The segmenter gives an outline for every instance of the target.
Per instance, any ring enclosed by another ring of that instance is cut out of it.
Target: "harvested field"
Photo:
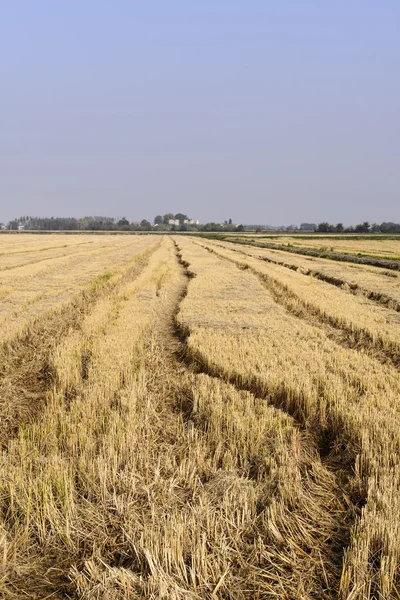
[[[296,238],[273,236],[225,235],[212,236],[238,243],[256,247],[282,251],[287,253],[327,259],[340,262],[374,266],[391,271],[400,271],[400,240],[398,236],[393,242],[377,237],[378,243],[369,244],[367,240],[352,239],[347,238],[344,245],[333,237],[308,236],[310,237],[298,236]]]
[[[400,317],[396,311],[380,306],[362,296],[348,294],[324,281],[306,277],[302,274],[274,263],[266,263],[246,254],[239,255],[226,246],[217,248],[212,244],[204,244],[205,248],[221,257],[232,261],[240,267],[251,269],[273,293],[276,302],[284,305],[290,312],[316,323],[327,324],[335,329],[333,335],[340,339],[344,345],[355,345],[376,356],[384,362],[391,362],[397,367],[400,363]]]
[[[171,600],[230,599],[339,600],[396,599],[400,598],[400,409],[398,280],[361,266],[351,280],[352,267],[335,264],[335,277],[322,260],[309,271],[308,259],[224,242],[177,236],[36,236],[0,236],[0,315],[1,323],[0,408],[0,598],[115,600],[149,598]],[[366,293],[379,284],[391,302],[382,302]]]
[[[400,259],[400,239],[397,235],[392,237],[383,235],[367,236],[348,235],[343,236],[331,234],[329,235],[320,235],[316,234],[308,236],[301,235],[297,236],[265,236],[261,235],[253,235],[246,236],[246,239],[253,239],[257,241],[261,241],[267,239],[278,244],[289,245],[296,247],[302,247],[311,248],[324,251],[333,251],[341,253],[346,253],[358,255],[362,254],[384,258]]]
[[[219,242],[218,245],[265,261],[269,263],[280,265],[308,276],[316,278],[350,291],[355,294],[364,296],[378,303],[400,312],[400,274],[393,271],[387,271],[371,266],[355,265],[334,262],[323,258],[305,257],[279,250],[271,250],[263,248],[257,248],[245,245],[233,245],[226,242]]]

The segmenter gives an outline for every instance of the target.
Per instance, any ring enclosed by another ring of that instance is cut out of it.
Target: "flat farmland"
[[[400,236],[356,236],[348,235],[344,236],[326,235],[303,235],[289,236],[253,234],[217,234],[216,237],[228,240],[234,243],[240,243],[251,246],[283,251],[287,253],[323,258],[343,262],[374,266],[398,271],[400,267]]]
[[[149,598],[171,600],[230,599],[339,600],[400,599],[400,271],[249,245],[241,236],[232,241],[173,235],[17,235],[0,235],[0,598],[116,600]],[[391,260],[400,255],[400,248],[390,241]],[[365,252],[361,242],[352,252]]]
[[[354,254],[363,254],[380,257],[400,258],[400,244],[399,237],[382,235],[366,236],[365,237],[349,234],[342,236],[333,234],[328,236],[327,235],[315,234],[307,236],[301,235],[292,236],[288,235],[283,236],[279,235],[269,236],[247,234],[243,239],[253,239],[260,242],[264,240],[295,247],[305,247],[319,250],[332,251]]]

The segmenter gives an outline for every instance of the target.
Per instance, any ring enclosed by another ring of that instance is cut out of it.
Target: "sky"
[[[346,223],[400,221],[400,3],[396,0],[336,0],[330,3],[319,0],[145,0],[74,0],[55,2],[51,0],[4,0],[0,5],[0,222],[24,215],[45,216],[125,215],[129,220],[153,219],[157,214],[181,212],[202,222],[219,222],[232,217],[234,223],[261,224],[295,224],[325,221]]]

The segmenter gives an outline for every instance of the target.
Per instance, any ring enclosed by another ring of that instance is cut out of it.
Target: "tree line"
[[[375,223],[371,224],[367,221],[353,226],[344,226],[344,223],[331,224],[327,222],[322,222],[318,224],[305,222],[301,224],[299,228],[297,225],[282,226],[276,229],[288,231],[316,232],[319,233],[380,233],[391,234],[400,233],[400,224],[392,222],[382,222],[381,224]]]
[[[135,221],[131,222],[124,217],[118,218],[99,216],[88,216],[83,218],[65,217],[43,217],[23,216],[9,222],[6,226],[6,229],[17,230],[21,224],[25,230],[39,231],[132,231],[244,231],[244,225],[234,225],[231,218],[221,223],[213,223],[200,224],[191,219],[186,215],[182,213],[167,213],[163,215],[158,215],[154,218],[153,223],[145,219],[138,222]]]
[[[322,222],[318,224],[303,222],[300,226],[294,225],[275,227],[252,225],[235,225],[230,218],[221,223],[212,222],[204,224],[200,224],[189,218],[185,213],[166,213],[162,215],[157,215],[152,222],[144,219],[139,222],[131,222],[124,217],[117,218],[100,216],[89,216],[81,218],[67,217],[41,217],[25,216],[12,220],[6,225],[6,229],[18,230],[19,225],[23,225],[25,230],[60,231],[190,231],[210,232],[227,231],[232,232],[274,230],[279,231],[329,233],[343,234],[350,233],[372,233],[395,234],[400,233],[400,224],[392,222],[382,222],[381,224],[365,222],[352,226],[344,226],[343,223],[331,224],[327,222]]]
[[[319,223],[315,230],[316,232],[329,233],[384,233],[388,234],[395,233],[400,233],[400,224],[392,222],[382,222],[381,224],[375,223],[371,224],[366,221],[365,222],[352,226],[344,227],[343,223],[339,223],[335,225],[330,224],[326,222]]]

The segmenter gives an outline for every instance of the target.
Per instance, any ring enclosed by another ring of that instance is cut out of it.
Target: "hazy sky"
[[[331,0],[240,0],[112,0],[3,0],[0,5],[0,222],[26,214],[47,216],[124,215],[133,221],[167,212],[183,212],[203,222],[232,218],[234,222],[273,224],[328,220],[346,222],[400,220],[400,2],[396,0]]]

